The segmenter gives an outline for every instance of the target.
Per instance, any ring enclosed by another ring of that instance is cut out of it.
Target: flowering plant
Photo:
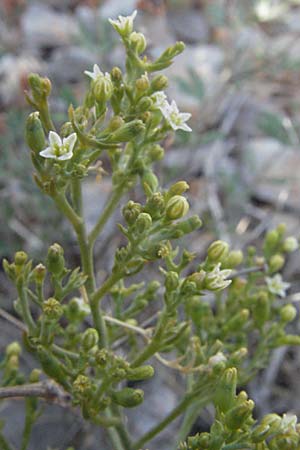
[[[52,198],[56,206],[68,220],[76,235],[81,255],[81,268],[69,269],[66,263],[63,248],[57,243],[51,245],[43,263],[33,263],[23,251],[17,252],[12,262],[2,261],[6,274],[16,286],[17,298],[13,307],[23,323],[23,347],[33,355],[38,365],[27,378],[18,366],[22,347],[16,341],[10,344],[1,363],[3,373],[0,397],[25,397],[26,415],[21,448],[27,450],[32,429],[41,412],[40,398],[79,408],[84,419],[106,429],[114,450],[136,450],[146,448],[150,442],[178,417],[182,417],[181,425],[170,447],[195,450],[272,449],[300,449],[299,425],[296,416],[269,414],[258,423],[253,417],[254,403],[243,390],[236,394],[238,386],[243,386],[265,366],[273,349],[283,345],[300,345],[300,336],[287,334],[286,325],[296,317],[294,305],[282,301],[289,286],[278,273],[284,264],[286,254],[297,249],[298,243],[294,237],[285,237],[285,228],[281,225],[267,234],[261,251],[250,246],[245,255],[219,239],[211,244],[203,261],[199,262],[196,255],[173,245],[182,237],[199,229],[202,222],[197,215],[189,215],[189,204],[184,194],[190,186],[183,180],[163,190],[152,166],[165,155],[161,144],[168,133],[179,129],[190,132],[190,113],[181,113],[173,100],[170,104],[164,91],[168,83],[166,76],[152,74],[169,66],[175,56],[183,51],[184,44],[179,42],[165,50],[154,62],[143,56],[147,43],[143,34],[133,31],[135,13],[110,22],[122,39],[126,52],[126,74],[117,67],[104,74],[97,65],[85,72],[90,82],[82,105],[75,109],[70,105],[68,119],[57,132],[48,107],[51,82],[34,73],[29,76],[30,91],[26,97],[36,111],[29,115],[26,126],[26,138],[35,171],[35,181],[42,192]],[[127,408],[139,407],[144,401],[144,392],[133,383],[155,377],[154,364],[158,373],[160,364],[178,372],[186,386],[185,392],[175,409],[142,436],[131,436],[125,419]],[[112,192],[92,231],[87,232],[83,211],[81,188],[84,178],[95,170],[95,164],[104,156],[109,159],[112,176]],[[114,211],[122,204],[123,223],[118,225],[125,243],[116,249],[113,264],[106,279],[100,284],[94,268],[94,244]],[[203,408],[211,402],[215,408],[215,419],[209,432],[188,437],[193,424]],[[158,279],[137,283],[133,276],[143,277],[143,272],[150,263],[159,265]],[[141,202],[124,199],[139,181],[144,192]],[[151,302],[157,311],[150,321],[142,322]],[[0,431],[1,448],[12,449],[4,434]],[[109,297],[111,303],[110,314],[104,307],[104,297]]]

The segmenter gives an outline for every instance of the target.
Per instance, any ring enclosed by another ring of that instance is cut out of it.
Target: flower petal
[[[38,154],[41,156],[45,158],[50,158],[55,159],[56,157],[55,153],[54,153],[52,148],[51,147],[47,147],[47,148],[43,150]]]
[[[63,154],[58,157],[57,158],[57,159],[62,161],[71,159],[73,155],[73,152],[72,151],[68,151],[68,152]]]
[[[60,137],[56,132],[52,131],[50,131],[49,134],[49,139],[50,145],[51,147],[56,145],[61,146],[62,144],[61,138]]]
[[[73,151],[73,149],[77,139],[77,134],[75,133],[73,133],[68,136],[68,137],[63,139],[63,145],[68,145],[69,147],[69,151]]]

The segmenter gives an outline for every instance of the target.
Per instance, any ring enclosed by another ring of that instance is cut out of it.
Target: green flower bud
[[[170,220],[176,220],[181,218],[185,216],[188,212],[189,208],[189,204],[185,197],[184,197],[180,195],[175,195],[167,202],[166,209],[166,217]]]
[[[283,266],[285,262],[285,258],[280,254],[276,254],[272,256],[269,261],[269,266],[271,273],[278,272]]]
[[[170,292],[174,290],[178,287],[179,283],[179,277],[178,273],[173,271],[170,271],[166,273],[165,282],[165,287],[167,292]]]
[[[57,242],[49,247],[47,256],[46,261],[46,266],[50,273],[51,273],[55,276],[60,276],[62,273],[64,269],[65,264],[64,253],[63,249]]]
[[[16,251],[14,258],[16,266],[23,266],[26,262],[28,260],[28,256],[25,252],[21,251],[17,252]]]
[[[15,263],[11,263],[11,264],[4,258],[2,263],[3,267],[4,270],[7,276],[14,282],[16,277],[16,267]]]
[[[152,196],[148,198],[145,208],[145,212],[148,212],[154,220],[160,218],[162,215],[164,211],[165,207],[165,201],[162,194],[159,192],[152,194]]]
[[[42,374],[42,371],[39,369],[33,369],[30,374],[29,377],[30,384],[31,383],[36,383],[40,381],[40,378]]]
[[[15,356],[19,357],[21,353],[22,350],[20,344],[16,341],[13,342],[7,346],[5,352],[7,357],[10,358],[11,356]]]
[[[226,413],[225,418],[225,422],[228,427],[232,430],[236,430],[240,428],[250,416],[253,410],[255,405],[253,401],[252,400],[248,400],[239,405],[234,407]]]
[[[161,91],[163,91],[168,85],[168,78],[164,75],[157,75],[153,77],[150,87],[152,92]]]
[[[17,355],[13,355],[9,357],[6,363],[6,370],[11,371],[9,372],[13,372],[16,374],[19,368],[19,358]]]
[[[138,217],[142,210],[142,208],[141,204],[131,201],[129,201],[123,208],[122,213],[124,218],[128,225],[133,225]]]
[[[90,350],[98,344],[99,338],[97,330],[93,328],[90,328],[86,329],[82,336],[81,342],[82,342],[83,349],[88,352]]]
[[[200,272],[196,272],[190,275],[186,280],[186,281],[195,283],[196,286],[198,290],[200,290],[204,289],[204,283],[206,276],[206,272],[203,270],[198,271]]]
[[[149,196],[157,190],[159,182],[155,174],[150,170],[145,170],[142,176],[142,184],[147,195],[149,192]]]
[[[148,151],[148,155],[151,159],[151,161],[158,161],[163,159],[164,157],[164,149],[158,144],[154,144]]]
[[[51,88],[51,83],[49,79],[48,78],[44,78],[39,75],[35,73],[31,73],[28,77],[28,83],[31,89],[33,99],[38,105],[41,101],[45,101],[46,97],[50,96]]]
[[[118,130],[119,128],[125,124],[125,123],[122,117],[115,115],[117,116],[111,117],[113,118],[109,121],[108,128],[111,132]]]
[[[145,50],[147,46],[146,38],[145,37],[142,33],[138,32],[132,32],[129,37],[129,41],[132,46],[136,51],[139,54],[143,53]]]
[[[274,413],[269,414],[265,415],[261,421],[261,425],[262,427],[269,426],[272,433],[273,432],[278,432],[280,429],[281,424],[281,420],[282,420],[280,416]]]
[[[189,186],[187,182],[185,181],[179,181],[170,187],[170,188],[167,193],[168,198],[169,197],[172,197],[176,195],[181,195],[189,189]]]
[[[297,240],[296,238],[291,236],[291,237],[286,238],[283,244],[283,250],[288,253],[290,253],[298,249],[299,245]]]
[[[114,382],[118,383],[126,378],[126,372],[125,368],[120,367],[116,367],[111,373],[111,377],[113,381]]]
[[[98,350],[95,355],[95,360],[98,366],[99,366],[102,368],[104,368],[107,364],[110,358],[110,357],[109,353],[107,349],[100,349],[102,350]]]
[[[124,407],[134,407],[140,405],[143,401],[144,397],[144,393],[141,389],[125,388],[119,391],[113,391],[112,394],[112,401],[117,404]]]
[[[225,261],[224,262],[225,267],[228,268],[232,269],[239,265],[243,262],[243,255],[242,251],[238,250],[233,250],[235,251],[230,251]]]
[[[31,150],[37,153],[46,148],[46,143],[45,136],[42,124],[39,117],[39,112],[32,112],[28,117],[26,122],[25,135],[27,144]]]
[[[153,367],[149,365],[144,365],[146,366],[141,366],[137,368],[129,368],[127,371],[126,376],[127,380],[133,381],[146,380],[153,377],[154,375],[154,371]]]
[[[140,120],[133,120],[133,121],[126,123],[115,131],[110,137],[110,141],[113,142],[127,142],[134,138],[143,131],[144,131],[145,127],[142,121]]]
[[[275,248],[279,242],[279,238],[280,238],[278,231],[279,230],[272,230],[268,232],[267,233],[265,239],[264,245],[267,250],[270,250]]]
[[[226,242],[219,240],[217,240],[210,245],[207,251],[208,258],[210,262],[220,262],[226,258],[228,254],[229,250],[229,246]]]
[[[50,298],[43,302],[43,312],[48,320],[54,320],[56,321],[60,319],[60,318],[63,314],[63,308],[59,302],[54,298]]]
[[[142,234],[149,229],[152,225],[152,219],[149,213],[140,213],[137,218],[136,221],[135,225],[136,229],[139,234]]]
[[[92,83],[92,91],[94,95],[96,100],[100,103],[104,103],[108,101],[111,97],[113,93],[113,85],[109,73],[104,73],[106,74],[99,75]]]
[[[46,268],[43,264],[39,263],[34,269],[33,272],[34,279],[36,283],[37,284],[41,285],[43,282],[45,278],[46,274]]]
[[[280,311],[280,317],[283,322],[288,323],[293,321],[297,315],[297,311],[295,307],[291,304],[286,304]]]
[[[221,412],[226,412],[231,409],[234,403],[236,393],[237,381],[237,368],[227,368],[224,372],[218,382],[215,394],[215,399],[214,397],[215,404]]]
[[[111,71],[111,79],[113,82],[120,83],[122,81],[122,77],[123,78],[121,69],[118,67],[113,67],[113,69]]]
[[[263,441],[267,438],[270,433],[270,426],[268,425],[264,425],[260,424],[254,429],[251,435],[251,439],[253,443],[259,443]]]
[[[142,97],[138,102],[136,106],[137,111],[140,113],[142,113],[149,110],[152,106],[153,102],[152,102],[151,98],[146,96],[147,97]]]
[[[286,335],[277,339],[274,344],[274,347],[278,347],[284,345],[300,345],[300,336],[296,335]]]

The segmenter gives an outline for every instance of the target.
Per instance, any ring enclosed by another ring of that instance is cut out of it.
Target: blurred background
[[[145,33],[149,46],[149,56],[155,57],[167,46],[180,39],[186,43],[186,50],[166,72],[170,79],[169,97],[176,100],[180,110],[191,112],[193,133],[180,133],[166,142],[166,157],[159,169],[161,184],[167,186],[179,179],[186,179],[190,185],[189,198],[192,212],[200,215],[204,223],[204,228],[187,243],[190,250],[202,255],[213,238],[222,238],[236,249],[259,243],[264,231],[285,221],[289,233],[299,237],[300,209],[300,0],[4,0],[0,1],[0,256],[9,258],[21,247],[38,260],[44,256],[49,245],[56,241],[64,246],[71,266],[78,264],[79,258],[74,237],[49,199],[42,196],[33,182],[30,158],[24,142],[24,122],[29,109],[24,100],[27,74],[37,72],[50,78],[53,86],[51,108],[55,122],[64,121],[69,103],[77,105],[82,98],[87,81],[82,71],[90,70],[95,62],[104,71],[124,64],[123,49],[107,19],[129,14],[137,8],[136,29]],[[275,351],[269,368],[260,375],[260,382],[249,386],[250,394],[257,403],[257,416],[272,410],[281,413],[287,410],[300,415],[300,377],[300,351],[285,348]],[[46,407],[46,413],[36,426],[31,450],[47,449],[45,441],[62,450],[73,444],[76,450],[99,450],[99,433],[73,415],[59,409]],[[141,434],[174,407],[182,388],[180,382],[162,369],[159,379],[142,387],[149,391],[147,406],[136,418],[132,412],[134,433]],[[109,177],[104,174],[100,182],[91,176],[84,186],[85,212],[88,224],[92,226],[110,191]],[[108,226],[97,245],[97,266],[103,277],[111,265],[114,251],[120,240],[116,226]],[[300,301],[300,279],[299,254],[291,254],[284,269],[284,280],[293,283],[289,300]],[[16,294],[0,271],[1,307],[12,312],[12,300]],[[6,343],[19,336],[19,331],[0,317],[2,351]],[[23,420],[23,409],[1,402],[0,418],[14,413],[14,424]],[[171,429],[149,449],[170,450]],[[212,412],[208,409],[196,423],[194,431],[208,428]],[[15,426],[6,430],[12,441],[19,442]],[[33,362],[27,357],[23,364],[29,369]],[[112,225],[120,214],[117,210]],[[132,194],[138,198],[138,191]]]

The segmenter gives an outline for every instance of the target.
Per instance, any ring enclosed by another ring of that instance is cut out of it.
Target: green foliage
[[[174,444],[184,441],[200,409],[213,401],[216,411],[216,419],[209,433],[190,438],[181,447],[192,449],[275,449],[287,441],[296,450],[299,438],[294,417],[283,429],[284,418],[273,428],[263,423],[256,428],[252,414],[254,404],[243,391],[236,396],[236,389],[254,377],[259,370],[267,365],[272,349],[283,345],[300,344],[300,337],[286,333],[286,325],[295,319],[295,308],[281,301],[289,287],[278,273],[284,264],[286,254],[297,249],[298,243],[294,237],[286,237],[283,225],[267,234],[262,249],[249,248],[245,254],[238,250],[232,250],[226,242],[216,241],[211,244],[203,261],[191,264],[197,255],[176,247],[177,240],[199,229],[202,223],[198,215],[189,215],[189,204],[185,194],[189,187],[185,181],[179,181],[166,190],[162,188],[152,166],[163,157],[162,143],[170,131],[192,131],[187,124],[190,114],[179,112],[175,102],[169,104],[163,91],[167,83],[166,76],[150,74],[168,67],[185,46],[180,42],[164,51],[154,62],[141,55],[146,49],[146,37],[133,31],[134,15],[110,22],[122,39],[126,52],[126,74],[116,67],[104,75],[96,64],[92,72],[85,71],[90,80],[82,106],[70,106],[68,121],[61,125],[59,135],[55,130],[48,105],[51,81],[36,74],[30,74],[27,99],[35,110],[27,119],[26,138],[35,171],[34,178],[39,189],[54,202],[57,208],[68,220],[76,235],[81,255],[81,267],[70,269],[66,262],[63,248],[57,243],[51,245],[43,262],[32,262],[25,252],[17,252],[13,261],[3,260],[4,270],[16,288],[17,296],[14,307],[25,326],[23,345],[26,351],[31,352],[53,388],[66,395],[72,405],[79,407],[85,420],[108,429],[114,450],[136,450],[141,448],[180,415],[186,413],[185,428],[180,430]],[[187,388],[179,404],[165,419],[150,430],[135,443],[129,434],[123,415],[124,409],[138,407],[144,400],[144,390],[128,387],[128,382],[146,380],[155,376],[154,369],[148,362],[152,357],[188,378]],[[96,283],[94,267],[94,243],[123,197],[139,182],[143,190],[143,199],[139,202],[129,200],[122,208],[123,222],[118,227],[123,236],[122,245],[116,249],[112,270],[101,286]],[[112,192],[94,228],[87,233],[82,211],[81,184],[103,154],[109,159],[112,178]],[[2,392],[5,397],[5,387],[28,384],[19,367],[20,346],[15,342],[8,347],[2,363]],[[27,449],[32,426],[39,413],[39,397],[32,394],[27,399],[22,448]],[[150,263],[159,266],[157,279],[136,284],[131,277],[146,270]],[[155,304],[158,313],[150,330],[140,326],[141,314],[151,304]],[[39,373],[35,370],[29,379],[29,389],[44,388],[39,382]],[[128,352],[121,355],[113,349],[120,340],[128,340]],[[110,295],[113,314],[106,315],[101,300]]]

